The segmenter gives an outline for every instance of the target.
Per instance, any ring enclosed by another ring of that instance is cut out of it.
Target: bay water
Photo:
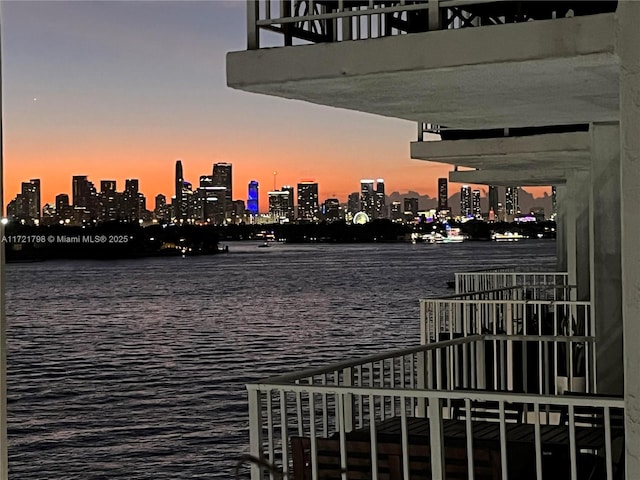
[[[191,479],[231,479],[236,461],[248,450],[248,415],[245,384],[268,376],[419,343],[419,298],[452,294],[446,285],[455,272],[502,266],[554,265],[556,242],[543,240],[512,243],[471,242],[442,245],[415,244],[295,245],[274,243],[264,249],[254,242],[228,242],[229,254],[205,257],[165,258],[113,261],[58,261],[7,265],[8,373],[8,410],[10,478],[23,480],[122,479],[132,480]]]

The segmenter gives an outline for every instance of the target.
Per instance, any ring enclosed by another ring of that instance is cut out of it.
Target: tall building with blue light
[[[251,215],[259,215],[259,182],[255,180],[251,180],[248,185],[247,209]]]

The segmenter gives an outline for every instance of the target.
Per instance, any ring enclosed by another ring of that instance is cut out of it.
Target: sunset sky
[[[140,178],[140,190],[147,196],[149,209],[157,192],[172,196],[175,160],[182,159],[186,179],[197,185],[199,176],[210,173],[214,162],[232,162],[234,198],[246,200],[247,183],[253,178],[261,182],[261,211],[267,206],[266,192],[273,188],[273,171],[277,171],[277,187],[306,179],[317,180],[321,200],[334,195],[344,202],[348,194],[359,189],[360,178],[385,178],[387,192],[412,190],[435,197],[438,176],[445,176],[451,167],[409,159],[409,143],[417,137],[414,123],[241,92],[225,87],[225,52],[245,49],[245,1],[204,1],[59,2],[2,1],[5,163],[5,203],[19,193],[20,183],[34,177],[42,180],[42,203],[51,203],[58,192],[70,193],[72,175],[87,174],[99,189],[100,179],[115,179],[122,191],[125,178]],[[450,194],[460,187],[452,184]]]

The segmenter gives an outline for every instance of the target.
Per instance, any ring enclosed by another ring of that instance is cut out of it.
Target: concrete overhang
[[[591,165],[591,138],[589,132],[574,132],[568,133],[467,140],[416,142],[411,142],[411,158],[416,159],[444,163],[460,167],[478,169],[451,172],[450,181],[466,183],[527,186],[561,184],[565,182],[568,175],[577,170],[588,170]]]
[[[618,120],[619,61],[615,51],[615,13],[559,19],[473,28],[436,31],[365,40],[253,50],[227,53],[227,83],[232,88],[379,115],[469,129],[554,125]]]
[[[486,169],[482,170],[455,171],[449,173],[449,181],[457,183],[502,186],[538,186],[561,185],[566,183],[568,176],[572,174],[575,170],[563,169],[555,169],[551,171],[541,170],[536,170],[510,171]]]

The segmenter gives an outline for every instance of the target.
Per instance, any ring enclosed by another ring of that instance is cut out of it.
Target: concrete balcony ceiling
[[[385,116],[433,123],[455,128],[471,129],[568,124],[618,120],[619,61],[615,51],[615,13],[586,16],[483,27],[428,32],[366,40],[232,52],[227,55],[227,80],[230,87],[248,91]]]
[[[461,170],[450,173],[450,180],[455,182],[480,184],[534,186],[566,183],[567,176],[578,170],[588,170],[591,165],[591,140],[589,132],[573,132],[566,133],[468,140],[411,142],[411,158],[444,163],[477,170]]]

